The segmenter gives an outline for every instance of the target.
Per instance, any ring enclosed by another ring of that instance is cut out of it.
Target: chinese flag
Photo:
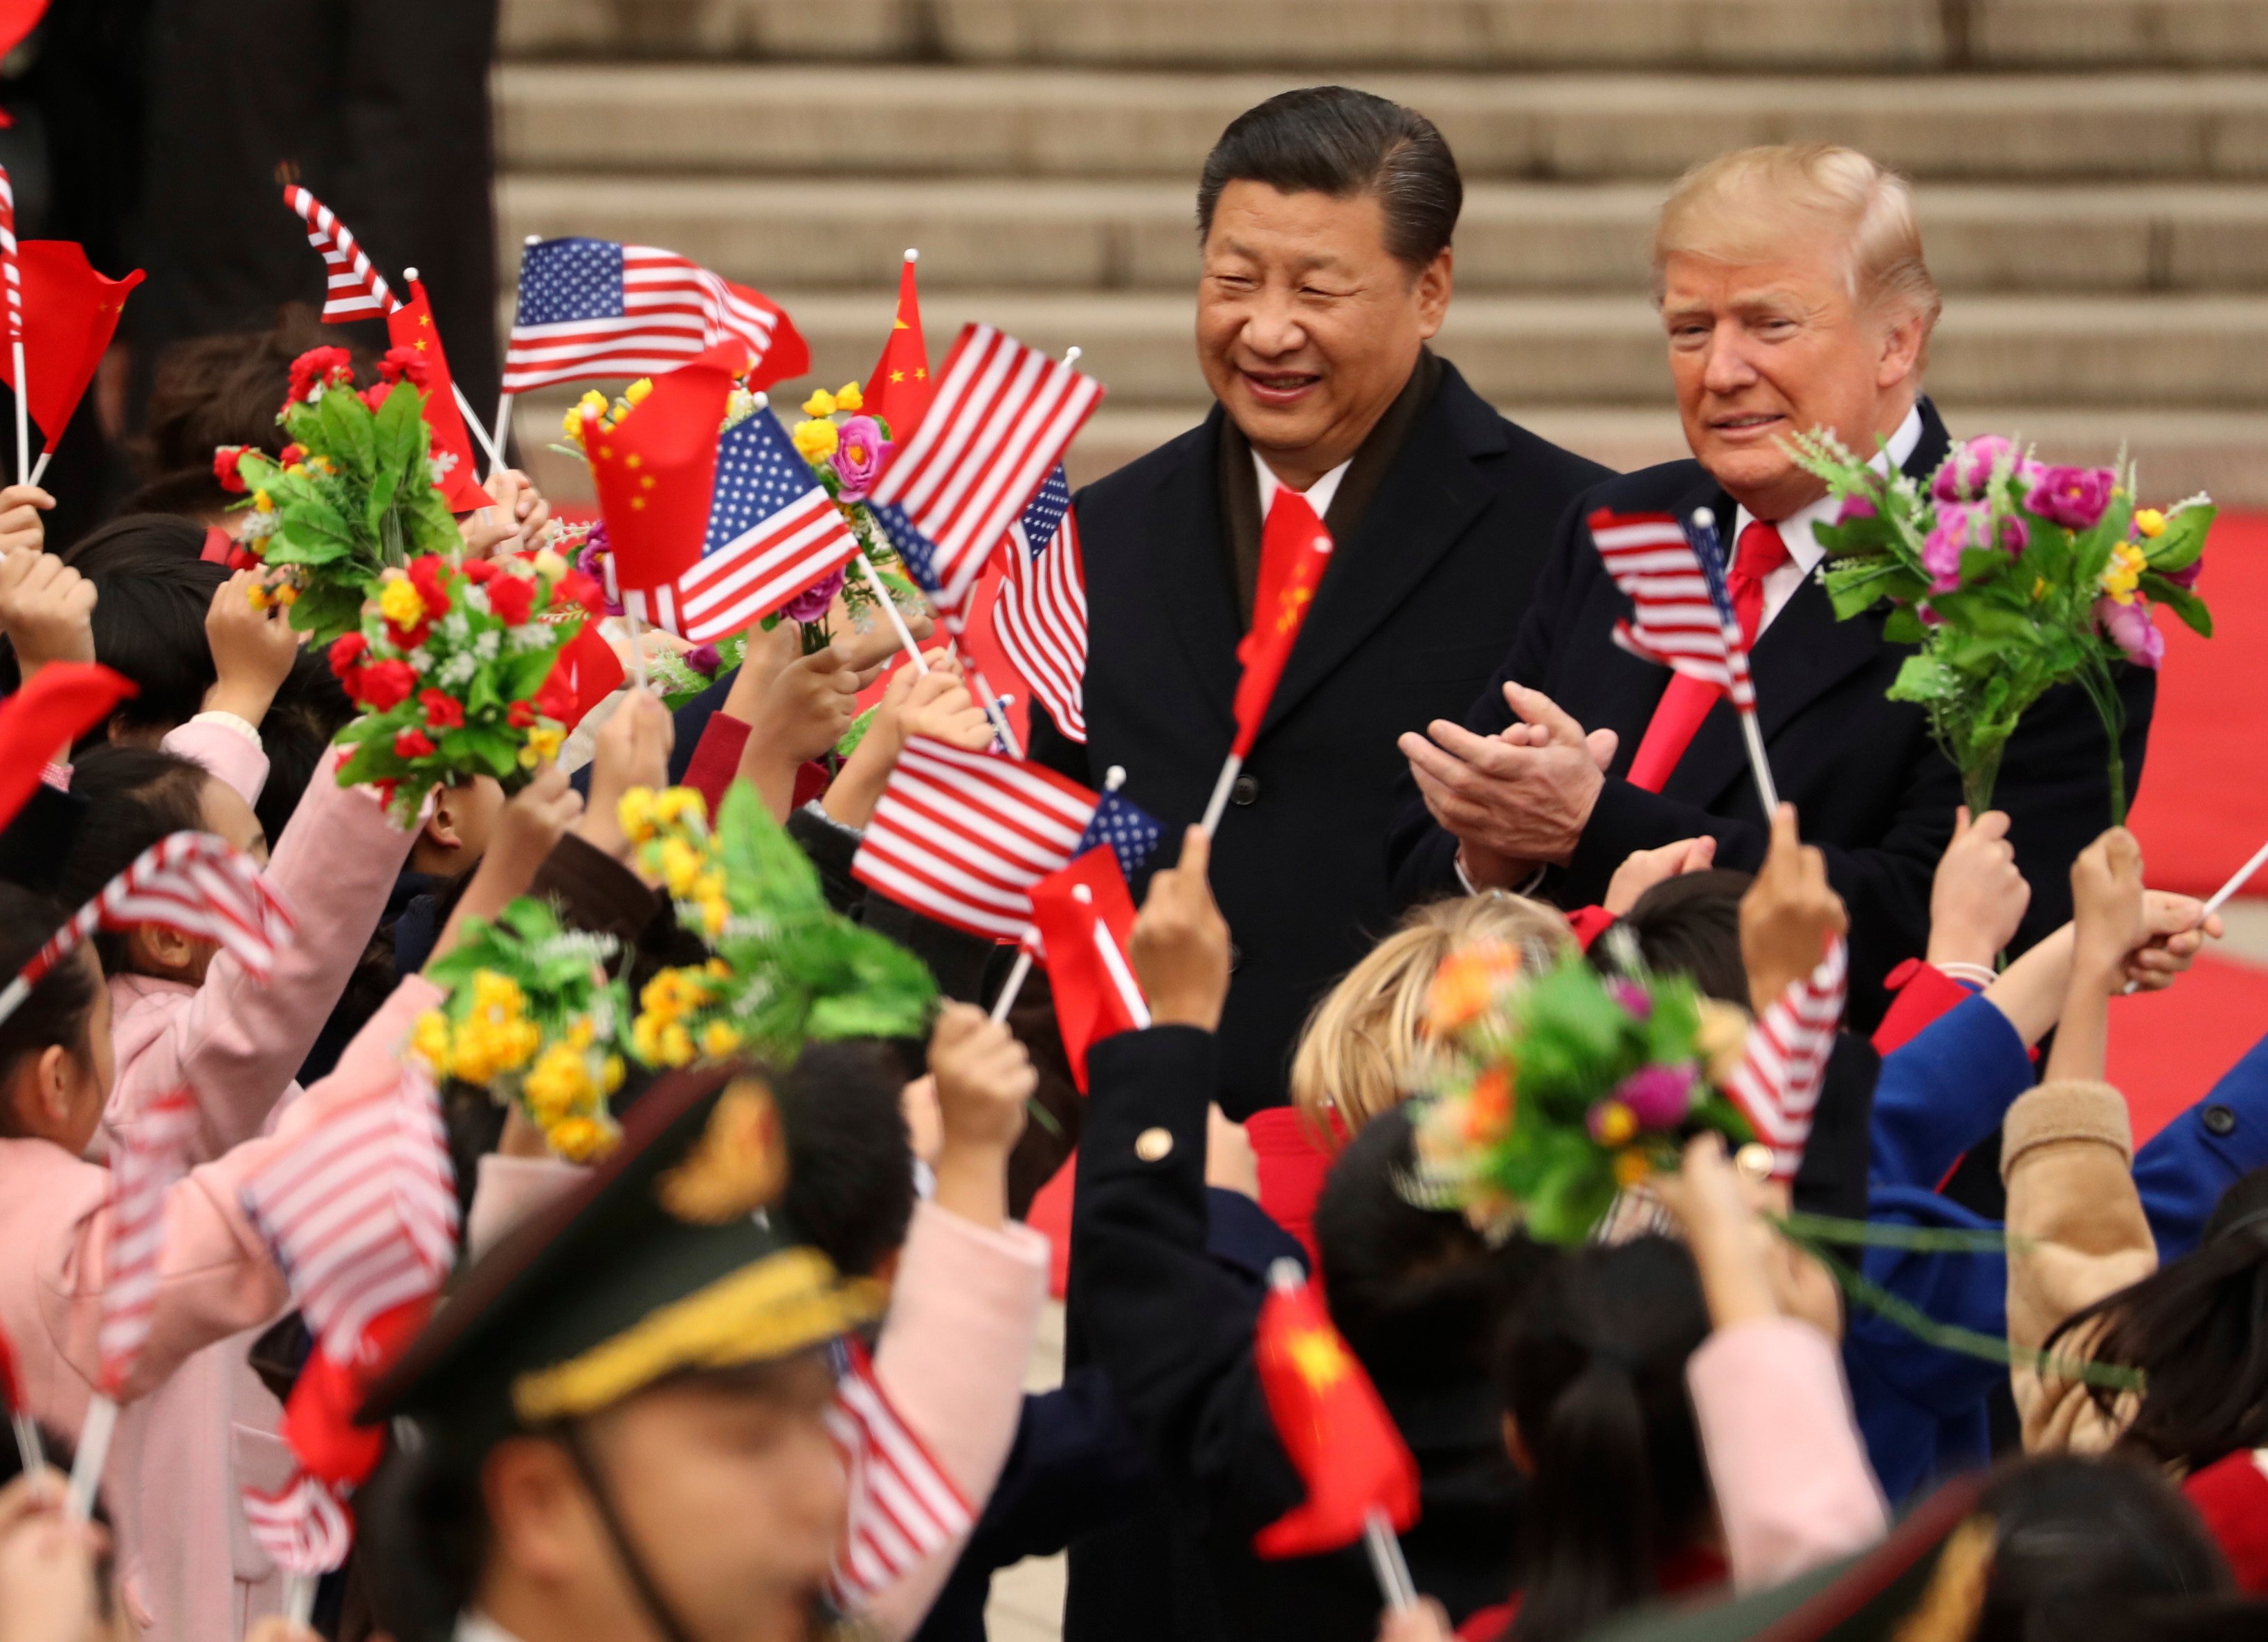
[[[492,504],[492,499],[475,479],[476,468],[470,439],[456,400],[438,330],[433,320],[422,280],[409,281],[409,300],[386,316],[391,345],[416,352],[426,361],[424,418],[431,431],[436,454],[453,460],[440,486],[451,511],[461,513]]]
[[[735,374],[746,363],[747,349],[739,340],[726,340],[677,369],[654,378],[652,392],[608,433],[586,422],[584,443],[610,541],[617,587],[649,591],[668,584],[700,561],[711,512],[720,432]]]
[[[562,679],[574,698],[568,728],[574,728],[622,681],[625,674],[622,662],[600,632],[596,620],[586,620],[576,637],[560,649],[551,678]]]
[[[145,277],[138,269],[122,280],[110,280],[93,269],[78,243],[58,241],[23,241],[18,247],[18,264],[23,283],[26,372],[31,381],[26,410],[44,435],[44,450],[53,452],[111,342],[127,297]],[[0,347],[0,380],[16,387],[11,351]]]
[[[910,251],[902,267],[900,290],[893,328],[863,394],[865,410],[887,422],[894,445],[902,447],[924,416],[935,392],[931,379],[917,295],[915,256]]]
[[[42,777],[45,766],[110,712],[121,700],[136,694],[136,687],[119,674],[93,663],[53,662],[41,667],[30,683],[0,703],[0,828],[11,821],[31,799]]]
[[[1148,1027],[1149,1012],[1126,952],[1135,918],[1135,909],[1115,850],[1105,845],[1090,849],[1057,871],[1036,880],[1030,888],[1034,921],[1040,932],[1064,1046],[1075,1084],[1083,1093],[1087,1088],[1086,1054],[1090,1044],[1117,1033]]]
[[[1313,1555],[1344,1548],[1362,1536],[1368,1515],[1381,1513],[1397,1533],[1409,1528],[1419,1514],[1419,1480],[1417,1464],[1364,1369],[1329,1320],[1320,1295],[1302,1279],[1273,1284],[1258,1318],[1254,1350],[1259,1377],[1281,1443],[1307,1486],[1308,1499],[1255,1535],[1255,1551],[1271,1559]]]
[[[31,33],[47,9],[48,0],[0,0],[0,58],[4,58]],[[0,129],[11,128],[14,123],[11,116],[4,110],[0,110]]]
[[[1248,753],[1256,738],[1278,683],[1312,604],[1332,550],[1332,540],[1302,494],[1279,487],[1263,527],[1261,574],[1256,597],[1253,625],[1237,649],[1243,670],[1233,703],[1237,729],[1230,753],[1240,760]]]

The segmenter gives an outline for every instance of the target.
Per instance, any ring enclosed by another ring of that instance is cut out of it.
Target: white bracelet
[[[1996,971],[1989,965],[1956,961],[1933,962],[1932,966],[1953,981],[1971,984],[1980,990],[1989,988],[1998,978]]]

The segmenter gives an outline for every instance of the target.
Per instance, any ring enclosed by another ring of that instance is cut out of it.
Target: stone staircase
[[[2228,503],[2268,506],[2268,4],[2259,0],[504,0],[504,63],[496,76],[505,267],[524,235],[580,232],[670,247],[768,292],[793,313],[828,386],[866,374],[887,327],[901,250],[917,245],[933,358],[964,320],[982,317],[1050,350],[1077,343],[1111,394],[1074,453],[1075,477],[1093,477],[1194,423],[1207,401],[1190,349],[1194,179],[1204,151],[1234,114],[1283,87],[1338,78],[1410,103],[1437,119],[1457,152],[1469,190],[1458,241],[1458,292],[1440,347],[1509,416],[1619,468],[1683,454],[1645,273],[1651,213],[1670,180],[1694,160],[1741,143],[1830,138],[1856,144],[1918,179],[1929,258],[1948,297],[1928,383],[1957,429],[2014,431],[2067,459],[2105,459],[2127,442],[2154,495],[2208,488]],[[526,397],[520,436],[558,493],[588,492],[578,464],[541,457],[567,395]]]

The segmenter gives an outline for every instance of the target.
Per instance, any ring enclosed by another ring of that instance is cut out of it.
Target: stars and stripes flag
[[[986,325],[965,326],[938,378],[938,391],[917,430],[896,450],[870,501],[902,555],[954,632],[965,622],[968,596],[984,564],[1103,395],[1102,387],[1088,376]]]
[[[743,344],[751,364],[751,389],[804,372],[809,366],[808,348],[784,311],[761,293],[723,278],[684,257],[659,248],[578,237],[539,241],[524,251],[502,385],[506,394],[584,378],[639,377],[669,372],[729,337]]]
[[[1099,804],[1098,795],[1042,767],[990,752],[969,753],[932,738],[909,736],[850,866],[860,881],[932,919],[998,941],[1020,939],[1032,922],[1031,886],[1041,878],[1061,868],[1083,849]]]
[[[1049,473],[1010,529],[1003,548],[1007,564],[991,614],[995,637],[1057,727],[1070,740],[1086,742],[1082,686],[1087,652],[1087,610],[1081,551],[1067,478],[1060,462]]]
[[[0,1020],[14,1012],[41,978],[99,927],[117,930],[151,922],[190,937],[217,942],[257,978],[270,973],[276,953],[290,938],[296,924],[292,912],[254,861],[212,834],[183,831],[170,835],[145,850],[57,931],[0,994]]]
[[[321,320],[327,323],[385,316],[399,306],[386,281],[344,225],[306,188],[294,185],[284,188],[284,203],[306,222],[309,244],[322,254],[329,276]]]
[[[1108,847],[1116,857],[1123,879],[1130,883],[1139,877],[1164,835],[1162,823],[1114,791],[1099,794],[1094,815],[1073,852],[1076,857],[1099,847]]]
[[[342,1499],[327,1483],[301,1469],[282,1488],[269,1494],[246,1485],[241,1491],[242,1509],[251,1535],[279,1569],[289,1574],[313,1577],[342,1566],[352,1543],[351,1524]]]
[[[859,549],[841,512],[770,412],[761,409],[725,431],[718,441],[711,510],[698,561],[673,579],[650,591],[620,588],[613,584],[614,558],[608,556],[609,591],[628,614],[698,644],[723,639],[769,615],[846,563]]]
[[[1772,1178],[1791,1182],[1800,1167],[1845,1005],[1847,978],[1847,946],[1838,937],[1814,972],[1792,983],[1750,1027],[1742,1064],[1725,1090],[1773,1157]]]
[[[1713,586],[1704,558],[1679,520],[1668,513],[1617,515],[1602,508],[1587,519],[1593,539],[1610,578],[1633,603],[1632,617],[1616,622],[1613,640],[1626,651],[1720,688],[1754,699],[1737,620],[1723,586],[1721,555]]]
[[[976,1516],[970,1502],[897,1413],[873,1373],[864,1345],[853,1337],[839,1344],[836,1395],[825,1417],[828,1428],[843,1458],[850,1488],[846,1534],[833,1572],[830,1594],[839,1609],[855,1614],[917,1565],[968,1532]]]
[[[395,1085],[328,1113],[239,1188],[242,1206],[273,1251],[306,1325],[326,1353],[342,1362],[353,1360],[373,1319],[438,1289],[455,1258],[458,1210],[440,1105],[432,1081],[415,1062],[404,1061]]]
[[[105,1396],[119,1399],[151,1330],[160,1282],[167,1192],[188,1171],[188,1147],[196,1133],[201,1116],[188,1091],[179,1088],[146,1104],[129,1120],[117,1124],[110,1151],[109,1187],[110,1231],[98,1335],[99,1389]]]

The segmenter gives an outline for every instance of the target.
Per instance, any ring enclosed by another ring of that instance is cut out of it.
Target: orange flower
[[[1429,990],[1426,1023],[1429,1033],[1439,1035],[1454,1032],[1479,1018],[1490,1006],[1498,992],[1517,977],[1521,968],[1520,953],[1503,942],[1489,940],[1454,951],[1441,962]]]
[[[1491,1067],[1476,1080],[1468,1094],[1467,1130],[1469,1139],[1485,1144],[1498,1138],[1510,1127],[1514,1109],[1514,1089],[1509,1068],[1500,1065]]]

